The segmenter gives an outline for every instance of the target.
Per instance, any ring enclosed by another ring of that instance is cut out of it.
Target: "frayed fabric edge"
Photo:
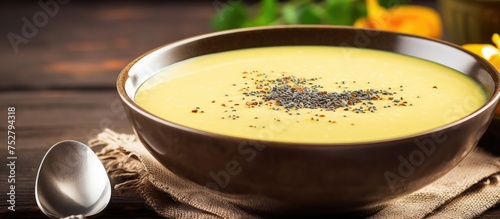
[[[89,141],[89,147],[93,148],[102,147],[102,149],[96,154],[103,163],[107,171],[109,176],[114,183],[114,189],[121,194],[129,194],[140,195],[136,192],[140,190],[142,180],[147,177],[142,164],[139,160],[137,156],[126,150],[118,144],[112,144],[113,142],[117,143],[120,140],[115,138],[111,139],[108,138],[114,135],[100,135],[107,132],[103,132],[94,139]]]
[[[140,197],[160,215],[165,218],[212,218],[216,219],[220,218],[224,218],[194,207],[183,204],[168,196],[150,183],[149,174],[138,156],[132,152],[126,149],[122,146],[132,143],[136,139],[130,135],[120,134],[106,128],[104,131],[98,134],[96,138],[92,139],[88,142],[89,147],[99,151],[96,154],[103,163],[110,179],[114,184],[113,188],[121,195]],[[158,203],[150,194],[160,195],[164,203]],[[176,206],[176,207],[165,209],[167,205]],[[193,211],[197,216],[193,217]]]

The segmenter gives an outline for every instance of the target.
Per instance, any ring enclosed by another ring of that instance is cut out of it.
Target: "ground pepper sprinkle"
[[[243,104],[235,103],[230,107],[232,112],[224,111],[227,115],[220,118],[223,119],[228,118],[234,120],[238,119],[238,107],[254,108],[259,107],[267,107],[272,110],[279,111],[284,110],[289,116],[298,115],[302,115],[298,112],[291,112],[292,110],[307,109],[318,109],[321,111],[335,111],[338,109],[345,111],[350,111],[356,113],[373,113],[378,110],[373,101],[378,101],[383,100],[393,102],[383,107],[390,109],[391,105],[400,107],[405,106],[413,106],[405,101],[403,97],[394,98],[396,93],[389,86],[387,90],[381,89],[370,89],[348,90],[348,83],[344,80],[333,83],[344,85],[339,87],[345,89],[341,92],[326,92],[323,85],[317,84],[322,78],[299,78],[292,75],[287,77],[287,73],[282,73],[280,78],[271,78],[265,73],[254,70],[242,73],[249,82],[245,82],[243,86],[237,88],[244,96],[241,100],[250,99]],[[306,120],[315,121],[319,121],[327,116],[324,114],[316,114]],[[329,123],[335,124],[338,121],[328,120]],[[221,107],[227,107],[229,106],[222,102]],[[274,117],[274,121],[280,122],[280,119]],[[403,85],[400,85],[398,89],[403,90]],[[233,100],[228,98],[227,102],[233,102]],[[252,124],[248,127],[258,128]],[[260,119],[254,115],[253,119]],[[210,102],[214,103],[217,101],[213,100]],[[359,81],[352,81],[353,84]],[[346,118],[347,114],[342,116]],[[226,93],[224,96],[229,97]],[[234,86],[238,84],[230,84]]]
[[[388,96],[392,98],[393,93],[385,90],[379,90],[373,89],[336,92],[329,92],[318,90],[324,86],[311,84],[309,81],[317,81],[317,78],[307,79],[301,78],[297,78],[293,76],[284,76],[279,79],[269,80],[258,80],[256,90],[242,93],[245,95],[262,98],[266,102],[274,101],[279,106],[283,107],[288,111],[294,109],[296,110],[305,108],[312,109],[320,109],[330,111],[334,111],[340,107],[346,111],[350,110],[358,113],[373,112],[377,110],[372,101],[385,99],[381,96]],[[262,101],[256,104],[248,104],[246,105],[258,106],[262,105]],[[364,106],[353,107],[358,104],[366,105]],[[340,83],[344,84],[347,82],[343,81]],[[269,87],[264,87],[267,85],[273,85]],[[278,108],[272,108],[276,110],[281,110]],[[305,86],[307,83],[311,87]]]

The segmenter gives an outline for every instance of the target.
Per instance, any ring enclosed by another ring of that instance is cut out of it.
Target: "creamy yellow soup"
[[[436,63],[393,53],[364,49],[321,46],[285,46],[236,50],[192,58],[172,65],[151,77],[138,90],[135,97],[136,103],[152,114],[171,122],[195,129],[213,133],[251,139],[288,142],[327,143],[344,143],[373,141],[396,138],[419,133],[451,123],[477,110],[486,100],[486,95],[480,86],[468,76]]]

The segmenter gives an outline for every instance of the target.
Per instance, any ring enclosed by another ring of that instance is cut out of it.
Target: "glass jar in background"
[[[491,44],[491,37],[493,33],[500,33],[500,0],[438,0],[438,7],[442,15],[446,39],[451,42],[459,45],[471,43],[480,43]]]

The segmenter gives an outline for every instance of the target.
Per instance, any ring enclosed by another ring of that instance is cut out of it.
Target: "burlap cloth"
[[[261,218],[261,216],[252,214],[243,210],[232,204],[216,198],[205,192],[198,190],[199,186],[195,185],[176,176],[158,162],[152,156],[133,135],[115,133],[108,129],[99,134],[89,142],[90,147],[99,148],[98,154],[115,184],[115,190],[124,194],[138,195],[143,198],[148,205],[160,215],[167,218]],[[473,218],[500,202],[500,158],[476,149],[463,160],[459,165],[446,175],[432,184],[393,202],[370,218]]]

